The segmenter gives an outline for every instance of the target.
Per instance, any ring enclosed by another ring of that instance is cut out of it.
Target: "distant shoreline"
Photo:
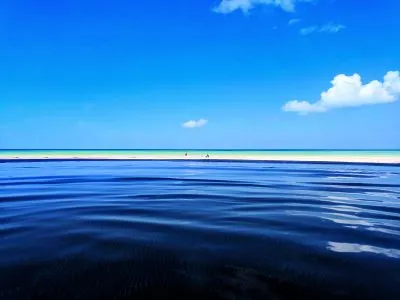
[[[373,148],[369,149],[365,148],[361,149],[355,148],[349,148],[347,149],[343,148],[339,149],[331,148],[281,148],[265,148],[267,149],[260,148],[258,149],[254,148],[250,149],[242,148],[236,148],[232,149],[224,148],[195,148],[191,149],[179,148],[136,148],[92,148],[85,148],[81,149],[77,148],[33,148],[29,149],[9,148],[2,148],[0,152],[17,151],[27,152],[50,151],[79,151],[83,152],[100,151],[122,152],[133,151],[143,152],[144,151],[158,151],[189,152],[207,151],[212,152],[243,152],[241,151],[250,152],[322,152],[347,152],[345,151],[353,152],[355,151],[360,152],[400,152],[400,147],[399,149]]]
[[[400,155],[386,155],[382,156],[376,155],[362,155],[358,156],[354,155],[314,155],[310,154],[306,155],[289,154],[281,155],[264,155],[229,155],[225,154],[221,155],[210,153],[210,157],[206,158],[206,153],[202,154],[189,154],[186,156],[179,154],[161,155],[163,154],[145,155],[86,155],[82,154],[60,155],[49,154],[21,155],[20,153],[13,155],[0,155],[0,161],[13,161],[52,160],[129,160],[133,161],[137,160],[172,160],[195,161],[205,161],[209,160],[228,161],[267,161],[276,162],[280,161],[291,162],[310,162],[355,163],[367,163],[390,164],[400,164]]]
[[[312,162],[363,163],[400,164],[400,150],[232,150],[149,150],[88,150],[82,149],[80,150],[0,150],[0,160],[7,160],[11,161],[18,160],[121,160],[198,160],[239,161],[273,161]]]

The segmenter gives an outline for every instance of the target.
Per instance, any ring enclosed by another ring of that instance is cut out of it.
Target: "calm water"
[[[0,159],[5,156],[20,157],[28,156],[37,157],[45,157],[66,156],[71,157],[78,156],[85,156],[89,157],[94,156],[100,156],[115,157],[119,156],[134,157],[158,155],[175,157],[178,156],[184,158],[185,152],[192,156],[202,156],[209,154],[211,157],[216,156],[220,157],[227,156],[231,157],[240,156],[258,157],[267,156],[272,156],[288,157],[289,160],[292,155],[303,157],[312,156],[328,156],[365,157],[400,157],[400,150],[215,150],[211,149],[205,150],[170,150],[166,149],[162,150],[78,150],[21,150],[15,149],[17,150],[0,150]]]
[[[0,299],[175,299],[179,297],[194,299],[396,299],[400,294],[400,167],[354,164],[308,164],[211,162],[75,161],[48,162],[0,163]]]

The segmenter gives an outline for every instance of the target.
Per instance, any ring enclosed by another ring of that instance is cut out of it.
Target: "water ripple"
[[[211,162],[80,161],[17,162],[0,164],[0,299],[148,299],[161,298],[230,299],[395,299],[400,292],[400,166],[333,164]]]

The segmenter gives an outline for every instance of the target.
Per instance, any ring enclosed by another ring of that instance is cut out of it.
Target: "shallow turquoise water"
[[[32,156],[80,156],[84,155],[91,156],[148,156],[152,155],[173,156],[179,155],[184,156],[186,152],[190,155],[203,155],[208,154],[212,157],[213,155],[218,156],[273,156],[287,156],[289,157],[294,155],[299,156],[339,156],[362,157],[400,157],[400,150],[212,150],[171,150],[167,149],[163,150],[78,150],[0,150],[0,156],[11,156],[15,157]]]

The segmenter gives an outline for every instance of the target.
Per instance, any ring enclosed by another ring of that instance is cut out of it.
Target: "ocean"
[[[0,160],[0,299],[183,299],[398,299],[400,292],[400,165],[324,163],[188,161],[84,161],[59,160],[15,161]],[[11,155],[22,155],[14,149]]]

